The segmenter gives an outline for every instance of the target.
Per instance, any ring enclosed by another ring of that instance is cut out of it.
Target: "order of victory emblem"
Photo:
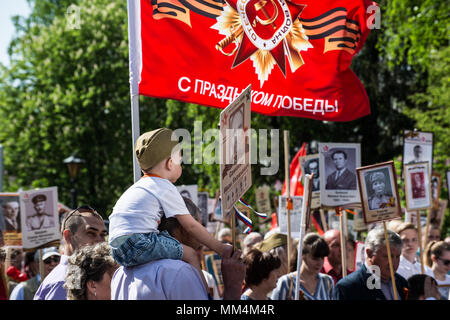
[[[284,76],[286,76],[286,55],[292,72],[294,72],[304,63],[299,51],[305,51],[312,46],[298,18],[306,6],[283,0],[227,0],[228,5],[224,6],[222,14],[217,17],[217,23],[211,27],[226,37],[216,44],[216,49],[225,55],[230,56],[236,54],[232,67],[233,68],[250,58],[252,60],[261,85],[266,81],[275,64],[279,67]]]

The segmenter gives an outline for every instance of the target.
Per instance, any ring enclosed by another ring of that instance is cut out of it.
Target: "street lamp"
[[[77,195],[75,187],[75,182],[77,177],[80,170],[81,164],[85,162],[83,159],[77,158],[74,154],[63,161],[67,166],[71,179],[71,183],[72,187],[70,192],[71,192],[72,207],[74,210],[77,206],[77,198],[76,200]]]

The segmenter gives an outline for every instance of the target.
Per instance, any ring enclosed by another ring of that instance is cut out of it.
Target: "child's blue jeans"
[[[166,231],[163,231],[159,233],[152,232],[143,234],[142,233],[138,233],[131,235],[122,243],[116,247],[111,244],[111,253],[116,262],[123,266],[130,267],[140,265],[154,260],[167,259],[172,259],[181,260],[183,255],[183,248],[180,242],[174,238]]]

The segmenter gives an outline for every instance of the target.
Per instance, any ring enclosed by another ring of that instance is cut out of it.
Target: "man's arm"
[[[236,250],[231,256],[231,252],[227,252],[222,258],[221,269],[224,285],[224,289],[223,300],[240,300],[241,295],[242,291],[242,284],[244,280],[246,272],[246,267],[241,258],[240,257],[242,253],[240,250]]]
[[[195,238],[204,245],[218,253],[221,257],[227,252],[231,252],[231,246],[222,243],[216,239],[197,221],[190,215],[177,215],[175,216],[181,225],[189,234],[191,236]]]

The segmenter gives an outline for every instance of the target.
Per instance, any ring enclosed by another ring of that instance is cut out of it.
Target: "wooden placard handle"
[[[395,274],[393,268],[393,264],[391,254],[390,245],[387,231],[386,222],[387,221],[383,221],[383,225],[384,229],[385,240],[387,252],[389,265],[391,277],[392,287],[393,285],[394,300],[398,300],[398,296],[397,291],[395,280]]]

